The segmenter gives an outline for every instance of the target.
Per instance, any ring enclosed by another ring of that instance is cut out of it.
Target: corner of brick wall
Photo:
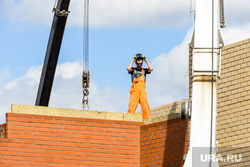
[[[221,167],[230,165],[243,166],[249,166],[250,164],[249,158],[250,158],[249,152],[250,150],[250,107],[250,39],[248,39],[229,45],[225,46],[222,52],[221,77],[218,81],[218,89],[217,112],[217,141],[219,141],[219,153],[223,155],[229,154],[233,154],[237,155],[242,154],[242,160],[238,162],[219,162]]]
[[[184,163],[184,155],[187,153],[189,145],[190,121],[186,120],[180,120],[180,103],[189,101],[187,99],[176,102],[168,104],[153,108],[150,111],[150,119],[145,120],[145,125],[141,125],[140,152],[140,161],[141,167],[156,166],[176,166],[181,167]]]
[[[6,136],[6,124],[2,124],[1,126],[0,124],[0,138],[5,138]]]
[[[140,159],[141,167],[158,166],[175,166],[182,167],[184,163],[183,159],[188,150],[189,142],[189,121],[185,120],[185,121],[178,118],[174,118],[176,119],[172,119],[160,122],[150,124],[141,126],[141,136],[140,143],[141,157]]]

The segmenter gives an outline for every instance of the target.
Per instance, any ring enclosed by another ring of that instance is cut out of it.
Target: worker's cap
[[[137,53],[136,55],[136,59],[142,59],[143,57],[144,56],[140,53]]]

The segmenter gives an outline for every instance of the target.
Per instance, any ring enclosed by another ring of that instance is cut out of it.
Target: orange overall
[[[144,71],[142,68],[142,76],[139,77],[134,80],[131,87],[130,94],[130,99],[128,113],[135,113],[135,111],[138,105],[138,103],[140,103],[142,111],[143,117],[143,119],[145,119],[149,118],[149,114],[150,108],[148,102],[146,90],[145,81]]]

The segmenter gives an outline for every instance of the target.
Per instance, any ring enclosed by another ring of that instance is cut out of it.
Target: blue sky
[[[175,1],[165,0],[96,0],[90,2],[90,32],[89,36],[90,70],[91,79],[89,101],[91,110],[119,112],[127,112],[131,82],[126,69],[135,54],[139,52],[146,56],[155,70],[147,77],[147,89],[150,107],[155,107],[188,98],[187,77],[188,44],[190,41],[194,23],[194,16],[190,13],[190,9],[195,10],[195,0],[188,1],[184,0]],[[0,71],[0,123],[5,123],[5,113],[11,111],[11,104],[34,105],[44,59],[53,16],[51,12],[54,4],[54,0],[0,0],[0,48],[1,52]],[[70,10],[62,44],[54,83],[49,106],[54,107],[72,108],[81,109],[82,90],[81,85],[81,79],[83,55],[83,0],[71,0]],[[227,28],[220,30],[225,44],[230,44],[250,37],[250,20],[246,17],[250,15],[248,0],[231,0],[225,2],[225,17]]]

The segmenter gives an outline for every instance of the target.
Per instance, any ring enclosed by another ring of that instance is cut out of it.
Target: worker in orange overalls
[[[146,58],[146,57],[139,53],[133,58],[133,59],[131,63],[129,65],[127,69],[129,73],[130,75],[131,73],[132,84],[130,92],[130,99],[128,113],[135,113],[135,111],[138,105],[138,103],[140,103],[142,111],[143,117],[143,119],[145,119],[149,118],[149,114],[150,108],[149,106],[147,97],[145,81],[146,81],[146,74],[150,74],[153,69],[152,67]],[[147,64],[148,68],[142,68],[143,61],[145,61]],[[138,67],[134,68],[132,66],[134,62],[135,62],[137,66]]]

